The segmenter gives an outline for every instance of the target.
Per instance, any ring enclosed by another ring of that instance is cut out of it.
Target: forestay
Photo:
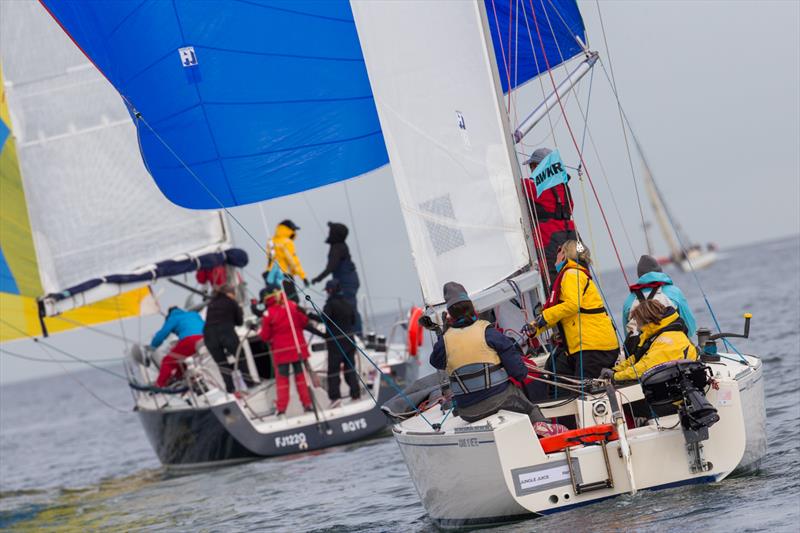
[[[138,154],[136,134],[125,106],[107,81],[75,46],[40,5],[33,2],[1,2],[0,7],[0,48],[6,82],[6,92],[24,190],[20,187],[19,198],[27,200],[27,208],[42,288],[45,293],[56,293],[89,279],[132,272],[166,259],[181,258],[230,246],[224,220],[219,212],[197,212],[178,208],[164,199],[148,175]]]
[[[425,300],[430,305],[442,302],[442,285],[452,280],[462,283],[471,294],[488,287],[530,264],[517,188],[519,179],[517,158],[509,148],[510,137],[505,110],[502,105],[491,42],[484,30],[481,1],[441,2],[352,2],[352,7],[408,233]]]

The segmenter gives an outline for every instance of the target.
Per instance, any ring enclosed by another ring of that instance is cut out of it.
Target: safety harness
[[[581,295],[584,296],[592,280],[589,270],[581,265],[565,265],[555,278],[551,292],[543,307],[545,309],[555,306],[559,303],[561,289],[561,285],[563,277],[568,270],[575,269],[581,271],[586,275],[587,279],[586,283],[581,292]],[[607,312],[604,306],[594,308],[589,308],[579,307],[579,312],[586,314],[602,314]]]
[[[653,282],[640,284],[634,284],[629,287],[631,293],[635,295],[638,301],[652,300],[656,295],[661,287],[669,284],[662,281]],[[649,293],[645,296],[644,292],[645,289],[650,289]]]
[[[486,390],[508,381],[509,377],[505,369],[501,364],[473,363],[459,368],[450,374],[451,384],[451,390],[455,396]]]
[[[663,333],[671,331],[680,331],[687,335],[688,330],[682,319],[679,316],[676,320],[658,330],[641,345],[636,349],[635,356],[635,361],[638,362],[648,351],[657,338]],[[684,358],[688,357],[688,345],[684,352]]]

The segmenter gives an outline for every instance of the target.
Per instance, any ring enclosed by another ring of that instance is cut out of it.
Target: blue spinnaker
[[[515,88],[547,71],[547,65],[552,69],[583,51],[576,37],[585,43],[585,29],[576,0],[484,0],[503,92],[508,92],[509,87]]]
[[[123,96],[137,124],[141,151],[146,167],[165,196],[178,205],[199,210],[242,205],[304,191],[364,174],[389,163],[349,2],[342,0],[304,1],[231,0],[224,2],[201,0],[120,0],[101,2],[62,0],[40,0],[62,27]],[[574,0],[485,0],[504,91],[509,87],[500,43],[508,43],[509,29],[518,41],[511,87],[523,83],[546,69],[541,54],[534,60],[523,17],[533,29],[530,1],[535,9],[551,67],[580,51],[572,34],[583,36],[583,26]]]

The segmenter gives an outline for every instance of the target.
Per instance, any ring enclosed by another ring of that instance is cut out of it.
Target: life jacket
[[[527,180],[526,187],[529,197],[533,204],[533,208],[537,218],[540,223],[550,220],[572,220],[572,205],[569,190],[566,184],[559,184],[543,192],[541,196],[537,196],[537,192],[533,184],[532,180]],[[552,199],[548,197],[552,195]]]
[[[579,264],[566,264],[558,274],[553,282],[551,292],[543,307],[545,309],[552,307],[560,303],[561,283],[566,272],[571,269],[575,269],[584,273],[587,277],[587,281],[582,290],[582,296],[586,293],[592,280],[591,274],[587,268]],[[596,308],[586,308],[580,307],[578,312],[588,314],[595,314],[606,313],[606,308],[601,306]]]
[[[642,302],[646,300],[652,300],[656,295],[661,287],[669,284],[661,281],[647,283],[630,285],[629,288],[630,292],[634,294],[639,302]],[[645,289],[651,289],[646,295],[645,293]]]
[[[487,344],[485,338],[485,332],[490,323],[484,320],[477,320],[472,324],[463,328],[451,327],[443,335],[447,360],[446,370],[450,378],[452,391],[455,396],[485,390],[507,382],[509,377],[496,351]]]
[[[637,363],[648,351],[657,338],[663,333],[671,331],[680,331],[687,335],[688,332],[687,327],[682,319],[679,317],[665,326],[657,330],[640,345],[639,345],[634,354]],[[684,354],[684,359],[688,354],[688,346]],[[675,312],[673,309],[670,314]]]

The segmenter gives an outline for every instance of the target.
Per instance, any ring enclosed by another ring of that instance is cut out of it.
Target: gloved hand
[[[603,369],[602,369],[599,377],[600,379],[605,380],[612,382],[614,381],[614,371],[611,369],[605,368]]]
[[[311,284],[307,278],[303,278],[303,281],[302,279],[305,288],[311,287],[310,286]]]

